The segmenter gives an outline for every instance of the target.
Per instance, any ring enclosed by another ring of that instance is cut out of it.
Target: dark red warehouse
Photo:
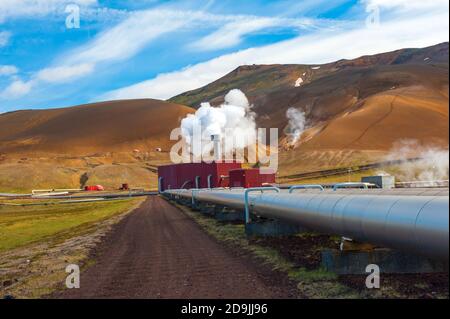
[[[241,163],[234,162],[230,163],[222,162],[213,162],[211,163],[186,163],[166,165],[158,167],[158,173],[159,191],[163,191],[169,189],[181,189],[202,188],[229,187],[229,172],[232,170],[241,168]]]
[[[243,188],[260,187],[265,186],[271,184],[275,184],[276,178],[275,173],[263,174],[261,173],[260,169],[234,169],[229,172],[230,179],[229,183],[230,187],[245,187]]]

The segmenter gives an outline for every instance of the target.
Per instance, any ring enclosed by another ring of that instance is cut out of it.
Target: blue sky
[[[408,47],[422,47],[448,41],[449,8],[446,0],[423,1],[419,0],[281,0],[277,1],[261,0],[234,1],[228,0],[167,1],[153,0],[0,0],[0,113],[19,109],[61,107],[111,99],[154,98],[165,99],[182,92],[205,85],[244,64],[293,63],[317,64]],[[66,21],[73,22],[79,9],[80,28],[68,28]]]

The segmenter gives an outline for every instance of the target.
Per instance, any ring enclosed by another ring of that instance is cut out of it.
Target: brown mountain
[[[34,188],[76,187],[99,183],[109,188],[116,188],[122,183],[128,183],[132,186],[156,187],[156,166],[169,161],[168,152],[172,143],[169,139],[169,132],[179,125],[181,119],[194,110],[199,104],[207,100],[218,105],[230,89],[238,88],[245,92],[254,106],[259,127],[277,127],[283,132],[288,126],[286,111],[290,106],[305,112],[307,129],[296,147],[287,145],[285,135],[281,135],[280,176],[316,170],[378,161],[384,158],[395,143],[405,139],[416,139],[419,145],[448,148],[448,89],[448,42],[428,48],[403,50],[321,65],[253,65],[240,67],[224,77],[202,88],[173,97],[169,102],[153,100],[134,100],[107,102],[59,109],[17,111],[0,115],[0,191],[28,191]]]
[[[189,107],[157,100],[130,100],[107,102],[57,109],[17,111],[0,115],[0,153],[13,154],[64,154],[83,155],[95,153],[114,152],[131,152],[136,149],[148,151],[157,148],[167,149],[170,143],[169,134],[172,129],[178,127],[180,120],[193,110]]]
[[[107,187],[116,188],[122,183],[129,183],[133,186],[156,187],[156,165],[167,160],[171,142],[169,138],[171,130],[179,126],[180,120],[193,110],[189,107],[162,101],[147,99],[106,102],[59,109],[16,111],[0,115],[0,190],[28,191],[34,188],[45,188],[78,187],[83,185],[100,183]]]
[[[240,88],[254,105],[259,127],[277,127],[282,131],[286,129],[288,124],[286,112],[289,107],[293,107],[305,113],[308,130],[303,134],[302,139],[293,149],[283,150],[281,154],[282,174],[305,171],[377,161],[383,158],[396,142],[406,139],[416,140],[419,145],[448,148],[448,110],[449,104],[448,68],[449,46],[447,42],[438,45],[421,49],[407,49],[349,60],[344,60],[322,65],[262,65],[242,66],[220,79],[202,88],[176,96],[171,101],[197,107],[201,101],[210,101],[214,104],[221,103],[225,94],[232,88]],[[281,142],[286,146],[284,138]]]

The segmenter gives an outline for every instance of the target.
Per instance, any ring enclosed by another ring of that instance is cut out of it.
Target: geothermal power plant
[[[213,162],[177,164],[159,167],[159,192],[167,198],[205,214],[225,221],[240,221],[245,224],[245,230],[248,236],[284,236],[304,232],[314,232],[331,235],[336,235],[342,238],[341,251],[334,252],[331,267],[343,272],[354,268],[361,258],[375,261],[385,264],[385,269],[390,269],[394,272],[407,271],[397,264],[406,263],[412,264],[412,272],[428,271],[448,267],[449,249],[449,188],[396,188],[392,176],[377,176],[364,178],[361,183],[340,183],[329,185],[281,185],[276,183],[275,174],[264,174],[258,169],[243,169],[240,163]],[[353,247],[363,243],[371,245],[372,250],[360,252],[356,249],[349,255],[345,250],[345,244],[352,241]],[[352,261],[354,265],[341,266]]]
[[[185,305],[201,307],[197,299],[230,299],[244,305],[248,300],[304,299],[448,299],[449,226],[448,109],[448,41],[425,48],[414,48],[332,61],[324,64],[280,64],[274,55],[272,64],[238,64],[216,80],[201,71],[223,63],[206,64],[191,74],[204,85],[158,101],[146,87],[131,86],[139,96],[55,109],[59,102],[85,103],[92,92],[104,90],[110,80],[116,90],[122,91],[114,79],[83,82],[78,93],[67,83],[68,94],[48,95],[48,108],[17,110],[18,104],[0,115],[0,298],[113,299],[165,299],[186,300]],[[11,75],[11,88],[34,87],[29,94],[39,93],[35,102],[46,98],[36,85],[50,82],[40,77],[52,66],[36,74],[34,69]],[[157,96],[185,87],[186,77],[156,77],[167,82]],[[146,70],[124,62],[124,67],[142,77]],[[98,63],[93,74],[106,75],[100,69],[105,63]],[[8,70],[0,64],[0,81]],[[157,47],[158,54],[170,40]],[[119,73],[121,84],[129,80]],[[277,317],[271,307],[267,316]],[[319,48],[315,45],[299,54]],[[145,55],[138,54],[140,65]],[[215,303],[225,311],[225,304]],[[100,83],[98,89],[89,86]]]
[[[276,174],[257,168],[245,169],[240,162],[221,161],[222,155],[219,139],[213,136],[215,161],[208,163],[183,163],[158,167],[158,183],[159,193],[189,207],[213,216],[218,213],[221,219],[227,220],[244,221],[247,235],[287,235],[310,231],[342,237],[341,250],[346,240],[372,244],[375,247],[384,247],[445,262],[448,266],[449,252],[449,189],[417,187],[396,188],[394,176],[373,176],[365,177],[358,183],[353,182],[322,185],[318,184],[281,185],[276,183]]]

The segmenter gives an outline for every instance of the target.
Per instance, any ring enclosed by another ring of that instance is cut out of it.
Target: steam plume
[[[218,107],[213,107],[208,103],[202,103],[200,108],[194,114],[190,114],[181,121],[181,126],[182,134],[186,142],[191,153],[195,156],[200,156],[203,154],[210,153],[213,149],[213,145],[211,142],[211,135],[219,135],[225,153],[235,150],[242,150],[247,147],[250,141],[255,139],[256,133],[255,114],[251,111],[252,106],[243,92],[237,89],[233,89],[225,97],[224,103]],[[195,127],[200,128],[201,130],[202,150],[196,150],[194,146],[193,148]],[[229,140],[234,139],[234,148],[227,143],[224,143],[225,139]]]
[[[288,141],[290,145],[295,145],[300,139],[303,133],[306,128],[306,122],[305,113],[295,108],[291,107],[286,111],[286,116],[289,121],[287,131]]]
[[[417,141],[413,140],[403,140],[396,144],[387,157],[387,160],[418,158],[418,160],[405,163],[399,166],[399,171],[395,173],[395,174],[398,179],[405,182],[416,181],[426,182],[425,186],[434,186],[435,181],[449,180],[449,150],[430,147],[421,147]]]

